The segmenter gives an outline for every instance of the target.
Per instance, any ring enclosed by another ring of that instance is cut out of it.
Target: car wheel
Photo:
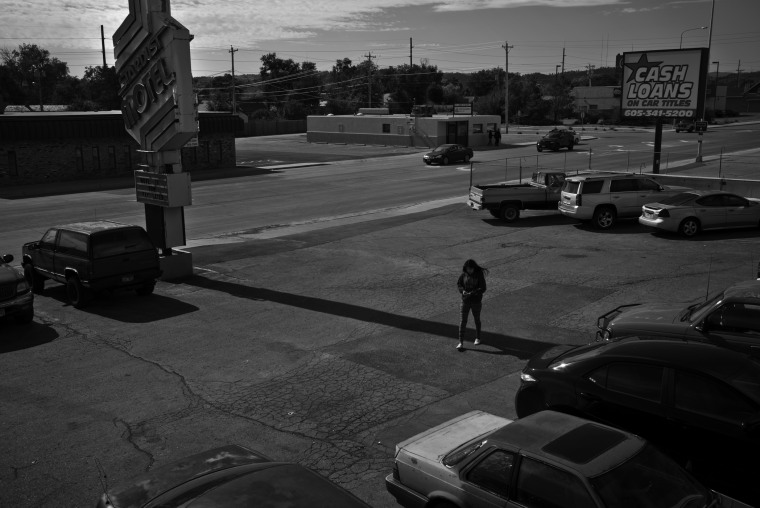
[[[24,267],[24,274],[25,278],[32,288],[33,292],[36,294],[41,294],[44,289],[45,279],[38,275],[31,264],[25,264]]]
[[[155,288],[155,282],[151,282],[144,285],[136,289],[136,291],[137,295],[142,296],[147,296],[153,293]]]
[[[448,165],[449,161],[448,157],[444,157],[442,160],[442,165]]]
[[[700,223],[696,218],[690,217],[691,218],[684,219],[679,226],[679,233],[683,236],[689,238],[694,236],[699,233],[700,227]]]
[[[573,151],[574,147],[574,144],[572,143],[570,143],[568,147],[569,152],[570,151]]]
[[[77,276],[70,276],[66,281],[67,296],[70,304],[76,308],[80,309],[86,306],[89,299],[89,294],[86,288],[83,287]]]
[[[27,324],[33,321],[34,316],[34,312],[33,307],[29,309],[24,311],[16,315],[15,318],[16,322],[20,324]]]
[[[593,216],[592,223],[595,228],[604,230],[611,228],[614,224],[616,220],[616,213],[614,208],[607,206],[603,206],[596,209]]]
[[[543,151],[542,147],[538,146],[537,145],[537,150],[538,152],[542,152]]]
[[[678,129],[676,129],[675,132],[678,133],[681,131]]]
[[[500,213],[500,218],[507,222],[512,222],[516,221],[519,217],[520,212],[518,207],[512,204],[506,204],[501,206]]]
[[[470,156],[467,154],[465,154],[463,159],[464,163],[468,163],[470,160]]]

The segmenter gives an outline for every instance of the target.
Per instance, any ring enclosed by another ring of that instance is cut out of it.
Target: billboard
[[[709,51],[706,47],[693,49],[644,51],[624,53],[620,63],[623,72],[621,98],[621,110],[623,117],[659,117],[665,119],[688,119],[692,120],[703,117],[706,79],[708,67]]]

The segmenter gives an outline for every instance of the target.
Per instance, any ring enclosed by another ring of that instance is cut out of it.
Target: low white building
[[[474,147],[488,145],[488,130],[501,129],[500,116],[494,115],[436,114],[432,116],[390,115],[385,108],[369,108],[356,115],[344,115],[308,116],[307,121],[307,141],[313,142],[401,146],[434,147],[442,144],[453,143]]]

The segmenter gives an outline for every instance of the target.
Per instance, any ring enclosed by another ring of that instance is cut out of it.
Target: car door
[[[647,363],[621,360],[606,363],[594,369],[580,378],[576,386],[577,401],[575,408],[585,417],[638,434],[658,444],[667,444],[671,436],[671,430],[666,426],[667,410],[663,404],[664,396],[664,367]]]
[[[693,212],[700,222],[702,228],[706,229],[726,227],[726,209],[723,195],[717,194],[713,195],[704,196],[695,200],[695,204]]]
[[[512,507],[533,508],[562,508],[566,507],[581,508],[594,508],[598,505],[588,488],[585,482],[571,471],[564,470],[534,458],[521,455],[514,488],[508,506]]]
[[[749,201],[739,195],[723,195],[724,206],[726,215],[726,227],[758,226],[758,215],[754,206],[751,206]]]
[[[635,212],[636,216],[640,215],[642,206],[648,203],[659,200],[661,191],[661,186],[653,180],[646,178],[638,178],[635,180],[638,191]]]
[[[610,201],[616,208],[618,217],[628,217],[639,216],[641,212],[641,207],[644,203],[640,203],[639,191],[637,181],[637,179],[631,178],[623,178],[619,179],[613,179],[610,183]]]
[[[759,405],[724,381],[702,373],[678,369],[673,370],[673,406],[671,419],[679,428],[678,434],[683,450],[692,463],[692,471],[699,478],[704,478],[707,486],[721,490],[717,487],[730,484],[757,485],[757,457],[760,452],[760,435],[757,429],[750,430],[743,424],[758,417]],[[760,380],[743,380],[747,390],[760,391]]]
[[[710,342],[756,356],[760,357],[760,303],[746,302],[726,302],[709,314],[701,324],[701,330]]]
[[[58,229],[49,229],[38,243],[36,256],[37,260],[35,265],[37,270],[43,274],[50,277],[55,278],[55,274],[54,263],[56,240],[58,233]]]
[[[462,470],[462,496],[465,505],[475,507],[502,507],[506,505],[512,481],[516,456],[514,452],[498,448],[491,448],[490,450],[478,456]]]

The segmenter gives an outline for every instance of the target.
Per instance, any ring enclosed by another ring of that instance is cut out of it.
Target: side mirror
[[[4,263],[9,263],[13,261],[14,257],[14,256],[10,254],[6,254],[2,256],[2,259]]]

